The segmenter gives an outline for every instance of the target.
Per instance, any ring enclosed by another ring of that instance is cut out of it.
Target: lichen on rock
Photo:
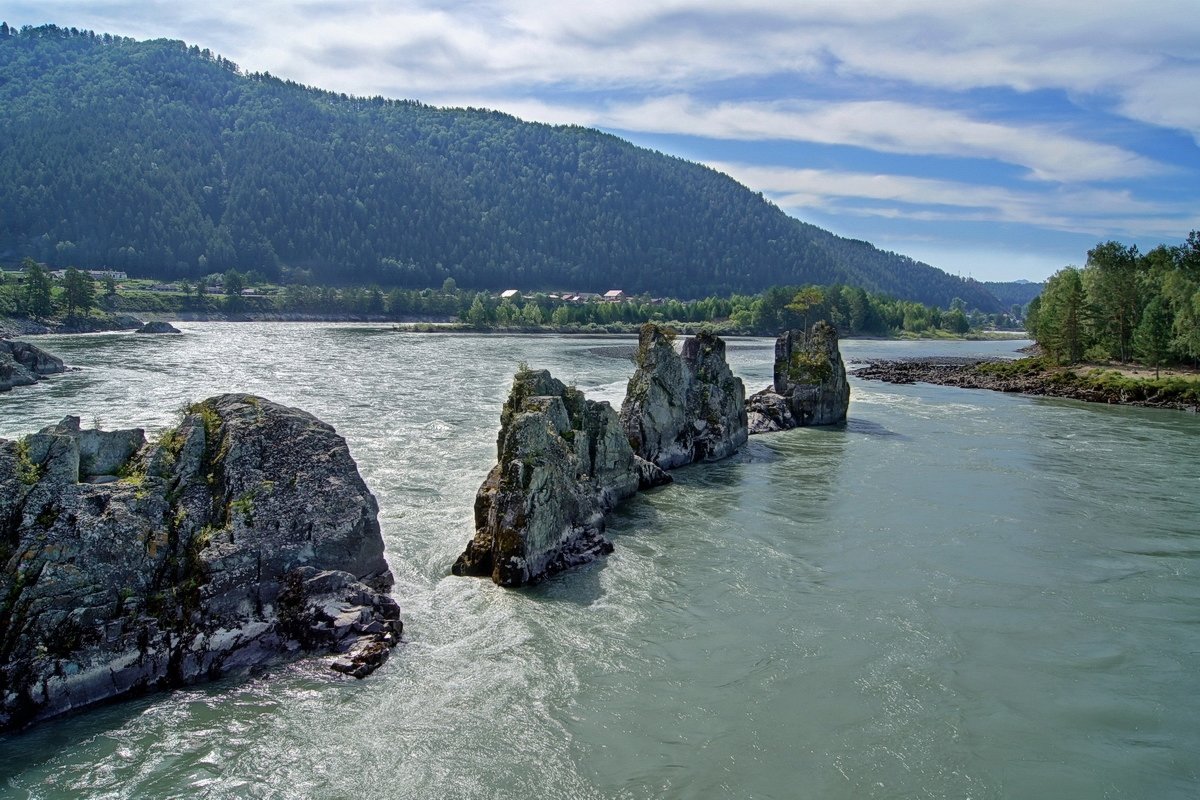
[[[704,331],[684,342],[681,355],[675,351],[673,334],[658,325],[648,323],[642,327],[635,357],[637,368],[628,385],[621,411],[621,421],[630,442],[639,456],[666,470],[697,461],[722,459],[734,453],[747,440],[747,426],[744,384],[733,375],[725,359],[725,343],[716,335]]]
[[[785,430],[795,427],[836,424],[845,421],[849,402],[849,386],[845,368],[839,349],[836,328],[825,321],[819,321],[808,331],[787,331],[776,340],[773,385],[746,400],[750,433],[755,434]]]
[[[384,661],[402,630],[398,607],[388,593],[393,579],[384,558],[375,500],[360,477],[343,439],[314,416],[249,395],[224,395],[190,406],[180,425],[149,444],[141,431],[82,430],[74,416],[20,441],[0,441],[0,730],[132,693],[184,685],[313,652],[333,653],[332,668],[361,677]]]
[[[617,415],[608,403],[587,400],[582,392],[553,378],[548,371],[523,369],[515,375],[510,393],[503,407],[497,445],[497,461],[477,493],[474,510],[476,534],[451,569],[455,575],[489,576],[500,586],[521,586],[613,550],[603,533],[606,513],[639,489],[671,480],[660,470],[637,459],[626,438]]]

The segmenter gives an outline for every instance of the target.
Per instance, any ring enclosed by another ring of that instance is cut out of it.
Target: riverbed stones
[[[135,330],[135,333],[142,334],[181,334],[181,331],[167,321],[150,321]]]
[[[359,475],[343,439],[332,428],[307,413],[249,395],[223,395],[191,406],[178,427],[147,444],[141,431],[82,430],[74,416],[20,441],[0,441],[0,730],[130,694],[198,682],[314,652],[334,653],[333,669],[360,677],[381,664],[401,633],[399,609],[388,593],[393,580],[384,557],[375,501]]]
[[[31,385],[46,376],[64,372],[65,368],[62,360],[30,344],[20,341],[0,339],[0,392],[9,391],[14,387]]]
[[[844,364],[839,349],[836,329],[824,320],[814,324],[809,331],[787,331],[776,340],[772,386],[750,397],[746,403],[750,433],[755,434],[785,430],[796,427],[838,424],[845,421],[849,403],[849,385]]]
[[[697,461],[719,460],[728,457],[747,441],[747,425],[744,384],[731,371],[725,359],[725,343],[716,335],[704,331],[684,342],[681,354],[675,350],[673,334],[658,325],[648,324],[641,328],[635,359],[637,369],[629,381],[621,412],[621,423],[636,454],[666,470]]]
[[[603,534],[606,512],[640,489],[670,481],[660,469],[637,458],[624,434],[618,416],[608,403],[589,400],[577,389],[564,385],[545,370],[522,369],[515,375],[509,396],[503,407],[497,445],[497,461],[477,493],[474,509],[476,534],[452,567],[453,574],[491,577],[500,586],[515,587],[535,582],[560,570],[584,563],[613,549]]]

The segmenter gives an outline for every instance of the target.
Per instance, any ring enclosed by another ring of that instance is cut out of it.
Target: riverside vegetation
[[[619,303],[567,301],[559,294],[539,292],[517,299],[500,298],[490,293],[460,289],[452,278],[444,281],[439,289],[421,289],[269,284],[260,272],[231,270],[195,281],[179,280],[166,288],[152,280],[94,280],[88,273],[71,267],[61,281],[53,278],[45,266],[26,257],[19,272],[0,279],[0,317],[8,316],[15,331],[86,330],[139,327],[140,321],[131,315],[223,317],[234,319],[337,318],[408,322],[420,331],[422,323],[412,320],[439,321],[456,320],[463,329],[523,332],[636,332],[645,321],[666,324],[681,330],[694,330],[702,326],[723,334],[773,335],[780,330],[807,327],[810,319],[829,319],[847,336],[961,336],[986,330],[1018,330],[1023,316],[1020,306],[989,314],[967,307],[962,298],[953,298],[947,309],[869,292],[857,286],[775,286],[755,295],[712,296],[694,301],[640,295]]]
[[[1084,268],[1066,267],[1050,278],[1043,294],[1028,304],[1028,327],[1043,354],[1010,362],[935,363],[931,362],[876,361],[855,372],[860,377],[900,383],[922,382],[1063,397],[1098,402],[1200,411],[1200,280],[1200,232],[1192,231],[1184,244],[1172,247],[1161,245],[1144,254],[1113,240],[1090,249]]]

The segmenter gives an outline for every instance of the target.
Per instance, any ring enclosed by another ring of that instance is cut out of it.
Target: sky
[[[419,100],[433,105],[494,108],[531,121],[598,127],[650,148],[713,166],[763,194],[796,218],[978,280],[1043,280],[1065,265],[1085,263],[1087,249],[1111,238],[1147,250],[1161,243],[1177,244],[1200,225],[1200,10],[1197,0],[592,0],[475,0],[464,2],[357,0],[209,0],[205,4],[161,0],[5,0],[0,15],[11,25],[52,23],[139,38],[172,38],[209,48],[243,67],[339,92]]]

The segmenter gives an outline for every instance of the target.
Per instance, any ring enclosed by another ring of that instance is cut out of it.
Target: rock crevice
[[[642,328],[635,358],[637,368],[628,385],[621,411],[621,423],[637,455],[666,470],[697,461],[724,459],[735,452],[747,440],[747,423],[744,386],[740,378],[735,377],[726,363],[724,342],[716,335],[702,332],[684,342],[681,354],[675,351],[673,335],[657,325],[649,324]]]

